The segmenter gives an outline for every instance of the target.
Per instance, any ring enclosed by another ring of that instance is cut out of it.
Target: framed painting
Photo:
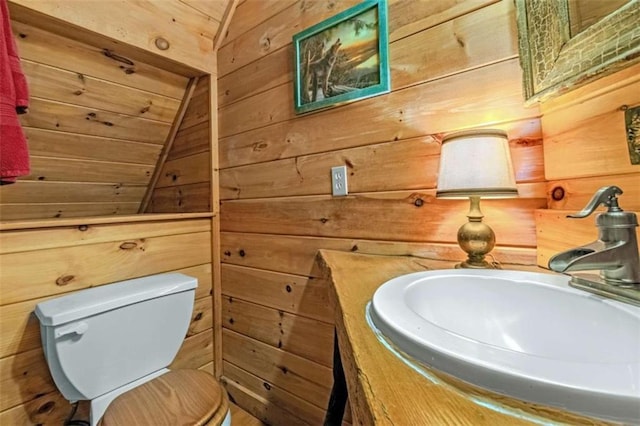
[[[294,103],[296,113],[304,113],[366,98],[389,92],[390,88],[390,78],[388,58],[388,38],[387,5],[386,0],[367,0],[293,36],[294,54]]]

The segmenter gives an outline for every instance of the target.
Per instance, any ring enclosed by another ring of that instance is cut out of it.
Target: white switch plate
[[[345,196],[348,194],[347,177],[347,170],[346,166],[331,167],[332,193],[333,196]]]

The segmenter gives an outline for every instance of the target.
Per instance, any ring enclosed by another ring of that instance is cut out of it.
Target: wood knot
[[[170,45],[169,41],[162,37],[157,37],[154,42],[156,47],[160,50],[168,50],[170,46]]]
[[[564,200],[565,192],[564,188],[557,186],[553,188],[551,192],[551,196],[554,201],[561,201],[563,198]]]
[[[198,321],[202,319],[203,315],[202,312],[200,312],[194,317],[194,321]]]
[[[37,410],[38,413],[40,414],[49,413],[53,410],[55,406],[55,402],[53,401],[47,401],[47,402],[40,406]]]
[[[56,279],[56,285],[60,286],[64,286],[68,284],[75,279],[75,276],[73,275],[63,275]]]
[[[244,250],[242,249],[240,249],[239,252],[240,257],[245,257],[246,254]]]
[[[130,250],[134,249],[138,247],[138,244],[135,242],[124,242],[118,247],[123,250]]]
[[[261,45],[263,50],[265,51],[270,49],[271,42],[270,38],[265,36],[265,37],[260,40]]]
[[[289,285],[285,285],[287,286],[285,288],[288,293],[291,293],[292,289],[293,288]]]

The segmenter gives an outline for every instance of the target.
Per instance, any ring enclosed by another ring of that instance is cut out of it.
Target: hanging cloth
[[[28,102],[28,86],[20,64],[20,60],[18,56],[16,43],[12,33],[7,0],[0,0],[0,184],[7,184],[16,182],[16,177],[28,175],[30,173],[29,158],[26,139],[19,122],[17,114],[27,112]]]

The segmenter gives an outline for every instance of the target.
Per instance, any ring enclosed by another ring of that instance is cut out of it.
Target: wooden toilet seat
[[[228,398],[226,392],[212,375],[198,370],[172,370],[117,397],[108,407],[100,422],[100,426],[125,426],[136,425],[175,426],[182,425],[187,426],[220,425],[224,419],[229,408]]]

